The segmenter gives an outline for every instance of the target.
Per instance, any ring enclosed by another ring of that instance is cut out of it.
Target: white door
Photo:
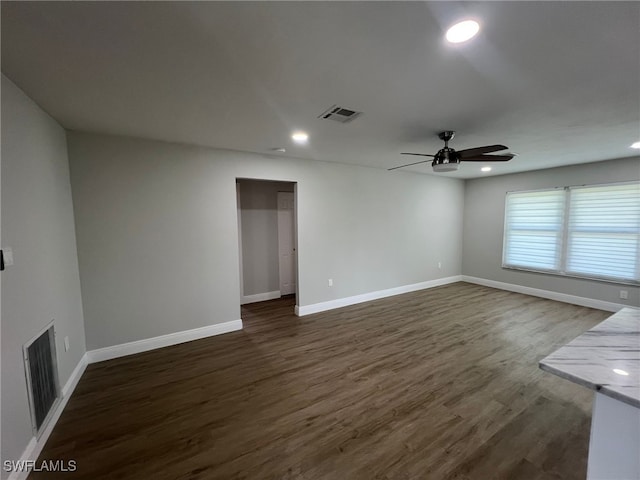
[[[290,192],[277,192],[278,210],[278,228],[279,262],[280,290],[281,295],[294,294],[296,289],[296,272],[295,227],[294,202],[294,193]]]

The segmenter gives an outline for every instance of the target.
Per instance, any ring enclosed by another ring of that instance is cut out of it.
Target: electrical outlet
[[[440,262],[438,262],[438,269],[441,269],[442,267],[442,263]]]
[[[66,336],[64,338],[64,344],[65,352],[68,352],[70,348],[69,338],[70,337]]]
[[[7,247],[3,249],[4,264],[6,266],[12,266],[14,263],[14,259],[12,249],[9,247]]]
[[[333,279],[329,278],[328,281],[328,286],[331,287],[333,286]]]
[[[626,290],[620,290],[619,297],[621,299],[628,299],[628,291]]]

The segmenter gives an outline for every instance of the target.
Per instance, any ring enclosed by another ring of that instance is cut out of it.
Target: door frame
[[[299,229],[298,222],[299,218],[298,213],[298,181],[290,179],[265,178],[257,177],[239,176],[234,179],[236,186],[236,199],[237,221],[238,245],[239,275],[239,280],[240,304],[242,301],[244,290],[243,278],[242,247],[241,216],[240,193],[239,181],[248,180],[262,181],[278,183],[286,183],[293,184],[294,206],[294,226],[294,242],[296,254],[295,272],[294,273],[296,285],[295,290],[295,297],[296,301],[295,308],[295,314],[298,315],[300,292],[300,270]]]
[[[239,300],[241,304],[244,296],[243,264],[242,239],[241,216],[241,208],[240,185],[237,178],[236,180],[235,186],[236,188],[236,196],[237,218],[238,245],[239,265],[239,290],[240,296]]]

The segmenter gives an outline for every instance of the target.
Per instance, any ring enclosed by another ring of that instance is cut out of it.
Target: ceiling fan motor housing
[[[437,172],[443,172],[454,171],[458,170],[460,162],[459,156],[453,148],[445,147],[437,152],[432,163],[433,170]]]

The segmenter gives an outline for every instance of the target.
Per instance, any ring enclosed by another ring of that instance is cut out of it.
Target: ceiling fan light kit
[[[459,168],[459,163],[441,163],[437,164],[433,164],[433,171],[436,172],[446,172],[457,171]]]
[[[499,144],[491,145],[456,151],[448,146],[448,142],[455,136],[455,131],[443,131],[438,134],[439,138],[445,142],[445,146],[436,153],[436,155],[415,153],[401,153],[404,155],[409,155],[429,157],[433,157],[432,166],[434,172],[449,172],[458,170],[460,162],[465,161],[479,162],[502,161],[510,161],[515,155],[510,153],[499,155],[487,155],[490,153],[506,150],[508,147]],[[387,169],[393,170],[409,166],[428,162],[429,160],[421,161],[403,165]]]

